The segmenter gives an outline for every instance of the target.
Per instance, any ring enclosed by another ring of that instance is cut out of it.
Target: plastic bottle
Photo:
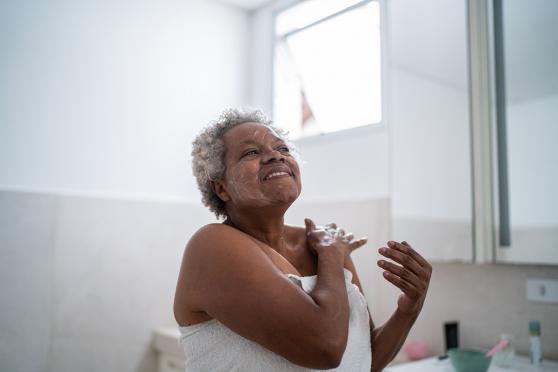
[[[502,334],[500,337],[500,342],[507,341],[507,345],[500,351],[493,356],[493,363],[498,366],[504,368],[508,368],[514,364],[515,350],[512,342],[513,340],[513,336],[508,334]]]
[[[542,358],[541,346],[540,337],[541,332],[540,329],[540,321],[529,321],[530,348],[531,364],[538,366],[540,365]]]

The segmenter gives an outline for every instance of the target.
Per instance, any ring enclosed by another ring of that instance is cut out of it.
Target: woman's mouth
[[[281,171],[279,172],[275,172],[271,173],[265,177],[264,178],[263,180],[266,181],[274,178],[288,176],[290,177],[290,174],[286,172]]]

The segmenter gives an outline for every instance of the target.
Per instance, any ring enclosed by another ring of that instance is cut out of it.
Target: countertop
[[[179,338],[180,334],[177,326],[170,326],[168,327],[162,327],[158,328],[153,331],[152,344],[153,346],[158,352],[170,354],[177,356],[183,357],[183,352],[179,344]]]
[[[456,372],[449,359],[439,360],[436,356],[418,361],[402,364],[384,369],[385,372]],[[513,366],[506,368],[496,366],[491,364],[488,372],[558,372],[558,362],[550,361],[543,361],[540,367],[535,367],[531,365],[528,358],[523,356],[515,356]]]
[[[456,372],[449,359],[439,360],[436,356],[418,361],[405,363],[394,366],[389,366],[384,369],[385,372]],[[173,355],[179,357],[183,358],[183,352],[179,345],[179,331],[177,326],[169,326],[167,327],[161,327],[154,330],[152,342],[154,348],[159,352]],[[558,362],[545,360],[538,368],[531,365],[528,358],[524,356],[516,356],[512,367],[506,368],[499,367],[495,365],[491,365],[488,372],[558,372]]]

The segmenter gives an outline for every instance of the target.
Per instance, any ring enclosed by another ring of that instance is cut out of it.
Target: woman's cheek
[[[231,173],[229,184],[233,192],[244,199],[248,198],[251,199],[259,194],[259,182],[260,184],[258,173],[255,169],[246,169],[246,165],[235,165],[231,170],[230,175]]]

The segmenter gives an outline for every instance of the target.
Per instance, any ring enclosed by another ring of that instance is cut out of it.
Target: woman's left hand
[[[314,226],[314,230],[316,231],[320,230],[325,232],[331,236],[331,238],[338,238],[349,245],[351,253],[367,243],[368,239],[363,237],[354,241],[354,236],[352,233],[348,233],[343,229],[338,227],[336,223],[332,222],[327,224],[324,226]],[[313,254],[316,254],[315,250],[310,247]],[[311,220],[309,221],[313,224]]]
[[[432,272],[432,266],[405,241],[400,243],[393,241],[389,241],[387,247],[383,247],[378,250],[380,254],[402,265],[401,266],[391,262],[383,260],[378,260],[378,266],[385,270],[383,274],[386,279],[397,287],[403,292],[398,299],[398,311],[411,315],[417,315],[420,311],[424,302],[428,288]]]

